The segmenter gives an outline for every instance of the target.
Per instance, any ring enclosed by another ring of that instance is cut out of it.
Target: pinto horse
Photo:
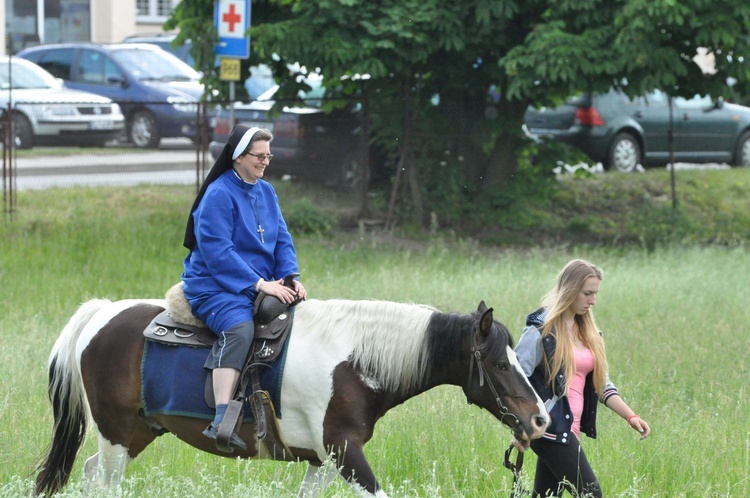
[[[382,301],[308,300],[296,306],[293,329],[290,334],[280,395],[282,412],[278,427],[294,461],[308,461],[308,468],[298,496],[315,496],[340,474],[360,496],[385,497],[362,449],[373,435],[375,423],[390,409],[433,387],[446,384],[460,386],[470,403],[486,409],[512,430],[516,438],[527,441],[541,436],[549,422],[549,414],[525,376],[513,350],[511,337],[505,326],[494,320],[492,311],[481,301],[477,311],[469,314],[447,314],[426,306]],[[54,415],[53,439],[36,479],[36,495],[51,495],[65,486],[86,433],[90,419],[98,431],[98,452],[84,464],[84,489],[119,488],[127,461],[139,455],[159,434],[143,415],[141,367],[145,342],[143,331],[155,316],[167,308],[166,300],[93,300],[83,304],[66,325],[54,346],[49,359],[49,393]],[[201,435],[207,421],[187,416],[152,415],[160,427],[197,449],[218,455],[248,458],[272,458],[257,439],[254,422],[242,424],[239,434],[249,447],[232,455],[218,451],[214,441]],[[331,458],[336,466],[323,464]]]

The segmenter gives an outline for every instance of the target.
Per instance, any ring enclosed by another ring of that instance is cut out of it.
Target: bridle
[[[469,371],[466,394],[468,404],[473,404],[468,393],[468,387],[472,384],[474,365],[476,364],[477,370],[479,374],[479,386],[482,387],[485,382],[485,376],[487,379],[487,384],[501,412],[500,419],[502,422],[505,417],[512,417],[515,421],[512,426],[514,433],[517,432],[520,425],[520,421],[503,403],[494,384],[486,372],[486,368],[483,363],[482,351],[487,345],[478,346],[476,338],[476,333],[472,333],[472,345],[471,349],[472,357],[470,360]]]
[[[519,419],[513,414],[508,409],[502,402],[497,390],[492,381],[486,372],[486,368],[483,363],[482,351],[486,345],[478,346],[476,338],[476,333],[472,333],[472,341],[471,352],[472,356],[470,360],[469,371],[466,394],[468,404],[473,404],[468,393],[468,387],[471,385],[475,363],[479,374],[479,386],[482,387],[486,376],[487,384],[501,412],[500,421],[509,416],[515,420],[512,430],[516,434],[521,423]],[[513,484],[510,496],[513,498],[516,496],[516,491],[523,463],[523,452],[518,452],[515,464],[510,461],[511,453],[514,447],[512,443],[505,452],[504,462],[504,466],[513,472]]]

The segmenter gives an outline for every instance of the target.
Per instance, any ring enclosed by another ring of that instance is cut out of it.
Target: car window
[[[68,49],[50,50],[39,57],[37,64],[44,69],[56,77],[65,80],[71,80],[71,67],[74,53],[74,49]]]
[[[157,38],[132,36],[125,39],[123,43],[146,43],[157,46],[175,56],[190,66],[194,68],[195,64],[195,61],[190,53],[192,46],[191,40],[186,40],[182,46],[172,47],[172,42],[174,41],[174,37],[161,37]]]
[[[311,87],[309,91],[298,91],[297,95],[304,103],[307,106],[315,108],[322,108],[326,90],[322,83],[322,77],[316,75],[304,78],[304,82]],[[259,101],[268,101],[272,100],[279,89],[279,85],[275,84],[256,98]]]
[[[687,99],[680,97],[675,98],[674,103],[679,107],[683,109],[706,109],[712,106],[712,99],[708,96],[695,95],[693,98]]]
[[[13,63],[10,69],[7,64],[0,64],[0,89],[7,89],[12,86],[15,89],[40,89],[55,88],[59,87],[53,79],[38,69],[21,64]]]
[[[78,81],[89,83],[102,84],[116,84],[123,80],[122,74],[113,61],[110,60],[106,55],[96,51],[90,50],[82,50],[78,66]]]
[[[650,105],[663,104],[667,103],[668,96],[663,92],[659,90],[654,90],[645,96],[646,100]]]
[[[186,44],[173,48],[170,40],[160,40],[156,41],[147,41],[147,42],[155,45],[177,57],[192,67],[194,67],[195,62],[190,53],[191,46],[189,40]]]
[[[200,76],[195,70],[171,54],[163,50],[147,50],[135,48],[126,48],[113,51],[113,57],[129,70],[134,77],[143,80],[160,80],[164,81],[199,80]]]
[[[569,97],[566,101],[567,104],[574,106],[582,105],[589,101],[589,95],[583,92],[576,95]]]

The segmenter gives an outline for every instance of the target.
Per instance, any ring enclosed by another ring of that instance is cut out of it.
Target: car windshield
[[[200,76],[195,70],[177,58],[163,50],[145,50],[137,48],[129,48],[115,50],[113,54],[117,60],[131,71],[134,76],[141,80],[178,81],[200,80]]]
[[[326,89],[322,85],[322,77],[316,75],[312,75],[304,78],[304,82],[312,88],[307,92],[300,90],[297,95],[308,107],[321,108],[323,103]],[[279,85],[274,85],[260,95],[257,99],[259,101],[270,101],[274,100],[274,95],[279,91]]]
[[[10,68],[6,61],[0,64],[0,89],[6,89],[10,88],[19,89],[37,89],[58,88],[61,86],[54,77],[50,75],[40,68],[14,62]]]

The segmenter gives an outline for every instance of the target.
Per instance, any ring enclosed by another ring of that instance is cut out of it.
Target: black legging
[[[532,441],[530,447],[538,457],[532,498],[555,496],[561,496],[566,489],[572,493],[571,489],[575,487],[577,496],[602,498],[602,492],[595,475],[577,438],[572,436],[568,444],[564,444],[542,439]]]

